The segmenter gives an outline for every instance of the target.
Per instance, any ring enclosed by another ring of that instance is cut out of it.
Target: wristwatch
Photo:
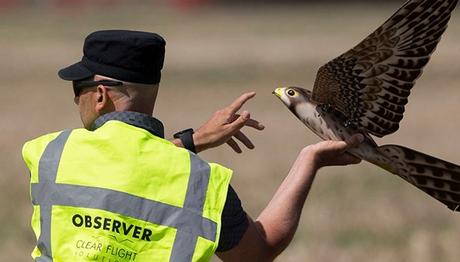
[[[196,153],[196,150],[193,139],[194,130],[191,128],[189,128],[178,132],[173,135],[173,137],[177,139],[177,138],[180,139],[184,147],[194,153]]]

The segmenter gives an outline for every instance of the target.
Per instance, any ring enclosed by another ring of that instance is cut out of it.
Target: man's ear
[[[101,114],[112,110],[110,110],[113,106],[109,96],[108,95],[108,90],[105,86],[101,85],[100,84],[97,88],[95,99],[95,109],[97,112]]]

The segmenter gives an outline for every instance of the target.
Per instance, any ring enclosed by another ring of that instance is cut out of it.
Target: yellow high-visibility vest
[[[232,172],[222,166],[207,163],[194,154],[150,133],[146,130],[112,119],[96,130],[76,129],[45,135],[24,144],[23,156],[31,174],[31,196],[34,209],[31,225],[37,237],[37,244],[31,255],[36,261],[101,261],[105,262],[128,261],[208,261],[217,248],[221,226],[221,217]]]

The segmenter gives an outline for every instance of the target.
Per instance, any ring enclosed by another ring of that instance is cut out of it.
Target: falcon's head
[[[293,112],[297,105],[305,103],[311,103],[311,98],[312,94],[311,91],[298,87],[281,87],[276,89],[273,93],[275,95]]]

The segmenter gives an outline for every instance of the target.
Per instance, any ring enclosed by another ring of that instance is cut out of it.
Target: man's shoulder
[[[22,148],[22,155],[25,162],[30,169],[32,167],[34,163],[38,163],[39,157],[41,156],[45,149],[48,144],[53,140],[59,136],[64,130],[63,131],[59,131],[46,134],[36,137],[25,142]]]
[[[26,141],[24,144],[23,149],[31,146],[34,145],[36,146],[45,144],[45,145],[56,138],[59,134],[63,132],[65,130],[60,130],[62,131],[58,131],[45,134],[39,136]]]
[[[52,132],[50,133],[44,134],[26,141],[23,146],[23,149],[28,147],[33,146],[37,147],[44,146],[56,138],[63,132],[68,131],[81,130],[85,130],[87,129],[80,128],[77,128],[73,129],[68,129],[57,131]]]

